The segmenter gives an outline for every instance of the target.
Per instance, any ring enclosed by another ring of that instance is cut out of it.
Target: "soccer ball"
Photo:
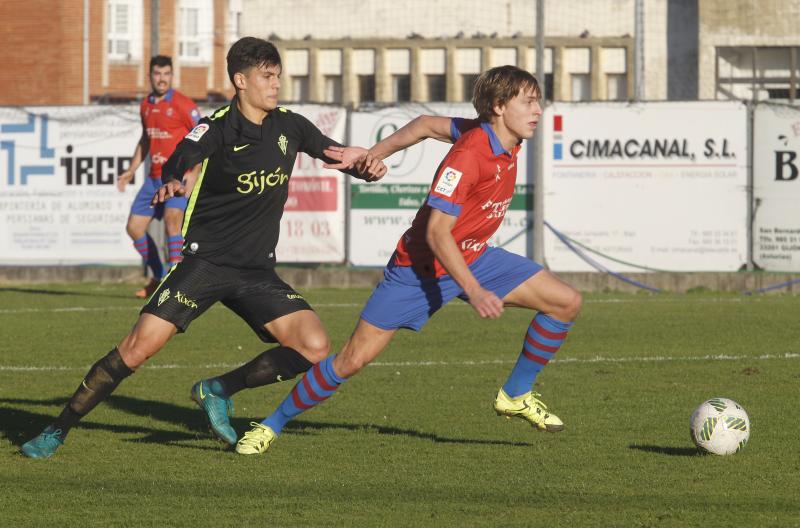
[[[736,453],[745,446],[748,441],[750,433],[750,424],[748,415],[742,407],[733,400],[717,397],[704,402],[695,410],[691,417],[690,423],[692,440],[700,450],[717,455],[728,455]]]

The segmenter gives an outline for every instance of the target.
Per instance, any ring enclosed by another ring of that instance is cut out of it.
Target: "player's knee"
[[[582,307],[583,299],[581,293],[576,290],[570,288],[570,292],[566,297],[564,305],[563,305],[559,319],[566,321],[572,321],[576,319]]]
[[[330,341],[327,335],[323,333],[304,336],[302,342],[299,352],[310,362],[314,364],[318,363],[325,359],[329,354],[331,349],[330,345]]]
[[[161,348],[160,344],[147,336],[134,331],[123,340],[118,347],[120,355],[127,366],[134,370],[142,365]]]

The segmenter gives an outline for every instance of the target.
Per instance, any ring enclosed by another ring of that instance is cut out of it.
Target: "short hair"
[[[522,88],[531,89],[538,96],[542,96],[538,81],[531,73],[512,65],[493,67],[481,74],[475,83],[472,102],[481,120],[488,121],[494,116],[494,107],[505,104],[518,94]]]
[[[151,58],[149,68],[150,73],[155,66],[162,67],[168,66],[171,67],[173,66],[171,57],[164,55],[156,55]]]
[[[280,55],[275,46],[271,43],[265,40],[254,37],[243,37],[232,45],[227,55],[227,70],[231,81],[235,88],[234,77],[234,73],[243,73],[253,67],[267,66],[277,66],[282,67]]]

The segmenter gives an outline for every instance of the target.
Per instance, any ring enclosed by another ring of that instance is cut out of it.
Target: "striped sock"
[[[182,247],[184,243],[184,238],[180,235],[176,235],[168,237],[169,263],[171,267],[183,260],[182,251]]]
[[[334,355],[315,365],[309,370],[272,415],[271,415],[261,423],[271,428],[277,435],[281,432],[286,423],[299,414],[319,404],[332,395],[345,380],[335,373],[332,364],[333,360],[336,356]]]
[[[543,313],[537,313],[528,329],[523,345],[523,349],[508,379],[502,388],[509,397],[514,398],[530,391],[538,374],[556,353],[565,339],[572,323],[559,321]]]
[[[152,270],[153,276],[160,280],[163,274],[163,266],[160,260],[157,249],[153,240],[147,233],[146,235],[134,241],[133,243],[136,250],[141,256],[145,264]]]

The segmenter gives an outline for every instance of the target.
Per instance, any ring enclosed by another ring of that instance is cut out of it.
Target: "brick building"
[[[158,53],[172,56],[175,68],[174,86],[196,100],[228,98],[232,93],[225,68],[225,54],[231,42],[238,38],[238,26],[241,10],[239,0],[3,0],[0,4],[0,19],[5,21],[2,40],[3,67],[0,71],[0,105],[41,105],[84,104],[97,101],[115,101],[136,99],[149,92],[148,68],[151,55],[152,8],[157,5],[158,37]]]

